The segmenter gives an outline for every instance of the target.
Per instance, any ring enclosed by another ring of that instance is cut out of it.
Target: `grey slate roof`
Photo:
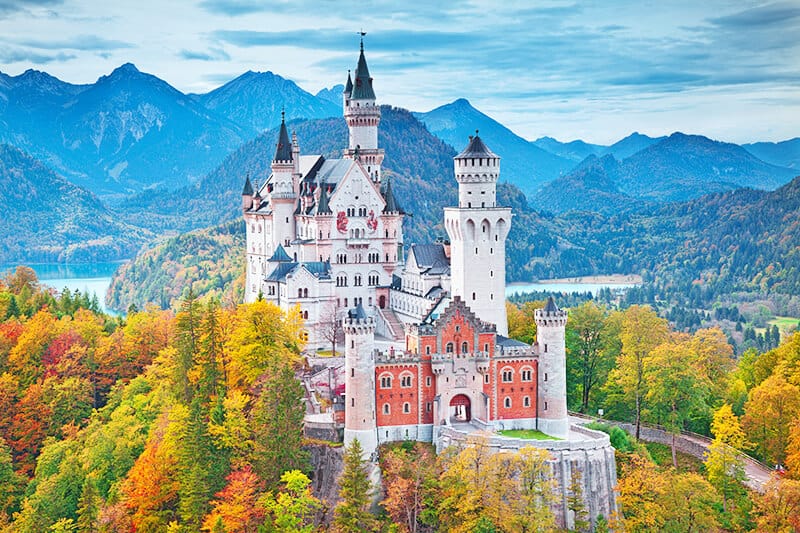
[[[276,267],[266,278],[269,281],[285,281],[286,275],[293,271],[296,267],[298,263],[290,262],[280,262]]]
[[[349,95],[352,93],[353,87],[353,82],[352,82],[350,70],[348,70],[348,73],[346,85],[344,91],[345,94]]]
[[[243,189],[242,196],[252,196],[254,191],[253,192],[253,187],[251,182],[250,179],[249,172],[247,175],[245,184]]]
[[[546,313],[555,313],[559,312],[559,309],[555,302],[553,297],[551,295],[548,299],[546,304],[543,310]]]
[[[287,253],[282,245],[279,245],[273,254],[268,261],[271,262],[291,262],[292,260],[290,256]]]
[[[391,187],[391,180],[388,178],[384,192],[384,197],[386,204],[382,212],[389,213],[404,213],[404,212],[396,199]]]
[[[352,319],[365,320],[367,317],[366,312],[360,302],[355,308],[348,311],[348,318]]]
[[[272,161],[292,161],[292,145],[291,145],[282,112],[282,120],[280,129],[278,142],[276,148],[275,156]]]
[[[374,100],[376,97],[372,85],[372,79],[370,77],[364,53],[363,44],[362,40],[359,59],[355,75],[355,83],[350,97],[355,100],[362,99],[369,99]]]
[[[266,277],[267,281],[285,282],[287,276],[302,266],[318,279],[330,279],[330,262],[306,262],[302,263],[294,262],[282,262]]]
[[[500,346],[505,348],[518,347],[529,347],[529,345],[523,342],[503,336],[498,334],[496,337],[496,344]]]
[[[450,262],[445,253],[444,244],[415,244],[411,246],[411,251],[417,266],[421,271],[431,274],[443,274],[449,272]]]
[[[470,135],[470,141],[468,145],[461,153],[456,156],[456,159],[471,158],[497,158],[498,156],[491,151],[485,144],[477,134],[477,129],[474,137]]]

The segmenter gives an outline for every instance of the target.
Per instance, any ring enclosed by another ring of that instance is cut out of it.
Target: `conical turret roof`
[[[252,196],[254,191],[253,189],[252,182],[251,184],[249,173],[247,175],[242,194],[242,196]]]
[[[346,85],[344,91],[345,94],[349,95],[352,93],[353,87],[353,82],[352,82],[350,70],[348,70],[348,73]]]
[[[385,207],[383,211],[386,213],[390,213],[395,212],[403,213],[402,207],[400,206],[393,193],[391,185],[391,180],[387,179],[386,187],[384,193],[384,198],[386,203]]]
[[[470,136],[470,141],[468,145],[461,153],[456,156],[456,159],[471,158],[497,158],[498,156],[491,151],[478,135],[478,131],[476,130],[476,136]]]
[[[352,99],[370,99],[374,100],[376,97],[372,85],[372,79],[370,76],[365,57],[362,37],[360,54],[355,75],[355,82],[351,96]]]
[[[268,261],[271,262],[291,262],[292,259],[287,253],[282,245],[279,245],[276,249],[272,256]]]
[[[559,309],[555,302],[553,296],[549,296],[545,306],[543,310],[546,313],[555,313],[559,312]]]
[[[285,114],[282,110],[282,120],[280,128],[279,137],[274,158],[273,161],[290,161],[293,159],[292,152],[292,146],[290,142],[288,133],[285,122]]]

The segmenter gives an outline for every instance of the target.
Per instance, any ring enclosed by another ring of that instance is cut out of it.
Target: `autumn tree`
[[[745,480],[744,464],[739,451],[745,447],[745,436],[738,419],[733,412],[729,404],[725,404],[715,412],[711,429],[714,435],[714,439],[707,450],[705,463],[708,481],[719,491],[723,498],[723,509],[726,513],[728,509],[728,500],[738,492],[740,484]]]
[[[635,425],[635,437],[639,439],[642,412],[645,406],[648,384],[645,378],[645,358],[659,345],[668,340],[669,330],[667,321],[659,317],[650,307],[634,305],[626,310],[621,320],[620,329],[621,352],[617,358],[615,368],[609,371],[607,389],[609,393],[608,399],[609,403],[619,403],[632,411]]]
[[[310,479],[303,473],[298,470],[291,470],[283,473],[280,480],[284,485],[281,491],[273,497],[267,497],[265,504],[271,515],[273,526],[276,532],[283,533],[312,533],[315,529],[314,518],[315,514],[322,506],[321,502],[313,496],[309,487]]]
[[[788,382],[779,372],[768,378],[752,390],[745,406],[745,414],[742,418],[742,426],[752,441],[759,456],[771,463],[783,463],[786,456],[786,447],[791,424],[800,413],[800,388]]]
[[[217,493],[211,504],[211,510],[204,520],[202,530],[204,531],[213,532],[219,528],[226,533],[254,533],[265,520],[266,512],[259,502],[263,488],[263,482],[248,464],[231,472],[226,478],[227,483],[224,489]]]
[[[772,477],[766,486],[763,493],[756,500],[755,512],[756,516],[756,530],[765,533],[792,533],[800,530],[800,480],[785,478]]]
[[[339,480],[339,493],[340,501],[334,511],[333,529],[339,533],[359,533],[375,529],[376,521],[370,510],[372,495],[372,484],[369,477],[368,463],[363,456],[363,450],[358,439],[354,439],[345,449],[343,470]]]
[[[592,393],[598,385],[604,383],[618,351],[614,349],[617,336],[614,326],[615,321],[609,320],[606,310],[589,301],[570,311],[566,330],[567,364],[568,375],[576,390],[574,403],[578,405],[578,410],[583,413],[588,412]]]
[[[667,342],[653,349],[644,359],[644,376],[649,388],[645,397],[649,406],[646,412],[653,415],[671,434],[671,445],[673,465],[677,469],[676,438],[693,412],[698,410],[703,406],[708,384],[699,378],[695,365],[696,356],[687,343]]]
[[[403,531],[416,533],[426,524],[430,525],[430,515],[435,511],[432,507],[435,482],[437,475],[435,457],[430,445],[417,442],[411,446],[403,445],[385,449],[380,455],[384,494],[382,505],[395,524]]]

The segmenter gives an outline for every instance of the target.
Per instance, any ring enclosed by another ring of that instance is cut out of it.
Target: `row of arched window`
[[[503,382],[508,383],[514,381],[514,369],[510,367],[503,367],[501,371],[501,377]],[[528,382],[532,381],[532,377],[533,373],[531,367],[524,367],[520,369],[520,380],[523,382]]]

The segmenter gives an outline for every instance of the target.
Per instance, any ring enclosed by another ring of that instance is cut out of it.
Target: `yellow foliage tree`
[[[752,390],[745,406],[745,414],[742,419],[742,425],[755,446],[755,450],[767,461],[773,463],[782,463],[785,459],[790,426],[800,413],[800,388],[786,381],[783,375],[775,373]]]

